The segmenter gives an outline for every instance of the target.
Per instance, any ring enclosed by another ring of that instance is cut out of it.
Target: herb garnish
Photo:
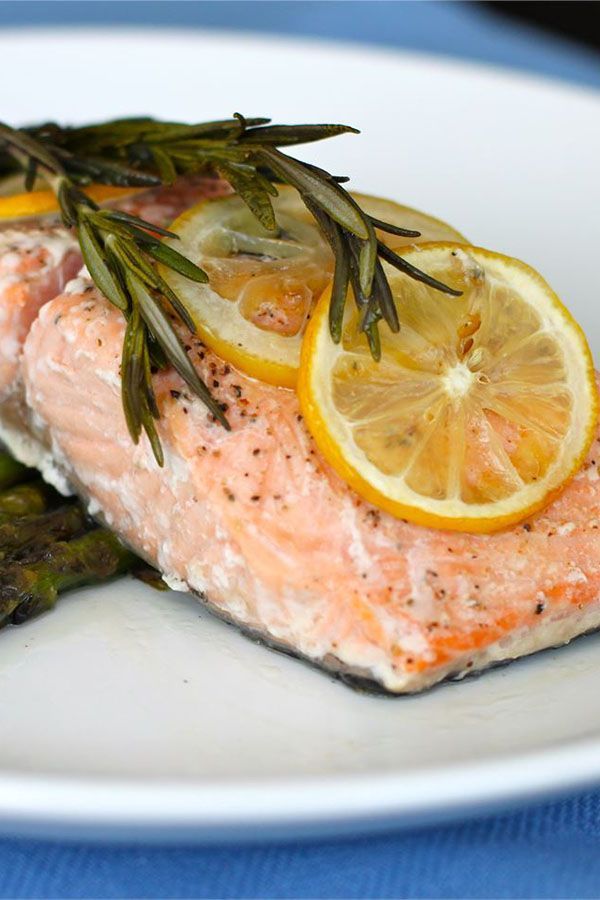
[[[170,289],[154,267],[155,260],[197,282],[207,282],[207,275],[193,263],[155,237],[176,235],[124,212],[99,208],[80,188],[92,182],[121,186],[148,187],[172,183],[177,177],[202,171],[214,173],[226,180],[268,231],[278,230],[271,199],[277,195],[276,183],[285,183],[297,189],[334,253],[335,265],[330,312],[330,328],[333,341],[341,340],[344,307],[350,286],[361,315],[361,325],[375,359],[381,358],[378,324],[383,319],[394,333],[401,327],[382,260],[414,279],[451,295],[459,293],[411,265],[377,239],[376,230],[416,238],[420,233],[384,223],[368,215],[342,186],[347,180],[282,152],[280,148],[319,140],[357,130],[345,125],[272,125],[267,118],[246,118],[236,113],[232,119],[192,125],[159,121],[149,118],[124,119],[76,128],[62,127],[52,123],[18,130],[0,123],[0,173],[23,169],[26,189],[30,190],[40,173],[56,194],[65,226],[74,228],[90,275],[103,295],[124,313],[127,323],[122,355],[122,402],[130,434],[137,444],[144,429],[160,466],[164,460],[155,424],[160,415],[152,384],[152,369],[172,365],[222,424],[229,428],[223,410],[195,371],[166,311],[169,307],[192,332],[195,326],[183,301]]]

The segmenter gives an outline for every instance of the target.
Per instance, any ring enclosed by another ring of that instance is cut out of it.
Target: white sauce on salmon
[[[48,253],[50,264],[58,266],[69,250],[78,250],[78,243],[74,235],[62,226],[38,226],[18,229],[10,228],[0,230],[0,252],[3,264],[10,268],[10,255],[13,249],[18,262],[18,254],[42,248]]]

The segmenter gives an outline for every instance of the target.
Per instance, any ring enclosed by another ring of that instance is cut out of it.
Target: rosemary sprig
[[[30,136],[43,140],[50,139],[67,167],[81,172],[92,163],[94,168],[89,177],[113,183],[115,167],[119,170],[125,184],[130,170],[169,183],[178,176],[205,170],[215,172],[228,181],[267,230],[277,231],[271,198],[277,194],[275,183],[286,183],[297,189],[333,250],[336,263],[330,322],[333,341],[340,341],[345,302],[350,284],[362,314],[362,326],[374,350],[378,322],[383,318],[393,332],[399,329],[397,313],[380,259],[436,289],[452,294],[456,292],[406,263],[377,240],[375,229],[393,234],[418,237],[418,232],[393,226],[369,216],[341,185],[347,178],[334,176],[320,168],[298,160],[278,149],[316,141],[357,130],[349,126],[333,124],[301,125],[272,125],[267,118],[248,118],[236,113],[232,119],[191,125],[158,121],[148,118],[127,119],[76,128],[47,125],[29,131]]]
[[[208,279],[203,271],[154,236],[170,234],[126,213],[99,209],[79,188],[91,181],[124,186],[149,186],[172,182],[179,176],[204,171],[226,179],[267,231],[278,231],[271,198],[277,195],[276,183],[294,186],[334,252],[335,264],[329,324],[333,341],[341,340],[344,309],[350,286],[361,316],[361,325],[375,359],[381,356],[379,325],[382,319],[394,333],[401,327],[382,261],[437,290],[457,296],[454,290],[411,265],[379,240],[376,231],[417,237],[420,233],[396,227],[369,216],[342,186],[346,180],[284,153],[280,149],[357,130],[345,125],[273,125],[266,118],[247,118],[237,113],[231,119],[191,125],[144,118],[126,119],[69,129],[53,123],[17,130],[0,124],[0,171],[17,164],[24,170],[26,187],[31,187],[37,175],[42,173],[57,195],[65,224],[76,229],[85,262],[98,288],[127,318],[122,361],[123,405],[130,433],[137,443],[143,428],[161,465],[163,458],[155,424],[159,415],[151,379],[152,368],[171,363],[222,424],[228,427],[221,409],[191,365],[165,310],[165,304],[193,331],[194,325],[184,304],[165,283],[152,263],[156,260],[200,283]]]
[[[155,423],[159,416],[151,375],[153,367],[163,368],[168,361],[224,426],[228,425],[221,408],[193,367],[165,309],[168,304],[192,331],[194,325],[185,307],[166,284],[152,263],[155,258],[198,282],[207,282],[206,274],[183,256],[160,242],[154,234],[174,235],[145,221],[118,211],[101,209],[80,190],[60,159],[51,149],[26,133],[0,124],[0,138],[9,153],[22,167],[29,178],[32,167],[43,174],[57,196],[65,226],[75,229],[85,263],[94,282],[107,299],[123,312],[127,322],[121,365],[122,399],[126,421],[133,440],[137,443],[143,429],[147,435],[158,463],[163,466],[164,458]],[[148,183],[150,178],[136,173],[133,181]]]

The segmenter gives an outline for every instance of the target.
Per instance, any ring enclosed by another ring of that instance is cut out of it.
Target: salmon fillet
[[[30,327],[42,305],[59,294],[82,266],[81,256],[76,239],[65,229],[56,223],[44,224],[35,222],[18,227],[8,227],[0,231],[0,399],[5,398],[16,380],[21,349]]]
[[[301,419],[295,394],[245,378],[190,337],[187,344],[194,364],[227,409],[233,431],[226,433],[173,372],[158,374],[155,386],[164,415],[158,428],[166,455],[165,469],[158,469],[146,441],[133,447],[121,411],[119,368],[124,321],[84,276],[71,281],[62,295],[54,298],[82,266],[77,243],[53,221],[0,230],[0,430],[17,457],[36,466],[65,493],[74,490],[135,549],[162,570],[173,587],[196,591],[215,612],[268,642],[334,671],[346,680],[396,693],[418,691],[450,676],[455,677],[565,641],[600,626],[600,487],[596,464],[597,440],[583,469],[554,505],[524,524],[491,536],[460,535],[425,529],[396,520],[363,502],[320,460]],[[163,226],[202,197],[222,195],[226,186],[213,179],[198,179],[132,196],[118,206]]]
[[[276,646],[306,658],[355,683],[397,693],[419,691],[447,677],[456,677],[560,643],[600,626],[600,483],[596,463],[598,438],[584,466],[565,492],[546,510],[522,524],[492,535],[472,535],[430,530],[395,519],[360,500],[319,457],[302,420],[294,392],[260,383],[234,370],[191,336],[186,346],[194,365],[226,408],[232,431],[222,428],[172,371],[161,373],[154,379],[162,415],[159,432],[166,458],[164,470],[157,467],[145,437],[136,448],[129,439],[121,408],[119,368],[124,320],[90,284],[78,280],[67,292],[44,305],[26,340],[21,362],[25,430],[30,434],[27,452],[13,442],[17,455],[40,466],[64,490],[67,481],[124,540],[161,569],[172,587],[196,592],[216,613]]]
[[[82,267],[83,263],[77,239],[59,223],[58,217],[49,217],[42,221],[32,220],[0,228],[0,402],[10,394],[17,380],[19,357],[23,343],[31,325],[43,304],[57,296]],[[136,215],[155,225],[165,227],[185,209],[203,199],[222,195],[230,190],[226,183],[214,178],[198,177],[194,179],[181,179],[170,186],[137,193],[109,205]]]

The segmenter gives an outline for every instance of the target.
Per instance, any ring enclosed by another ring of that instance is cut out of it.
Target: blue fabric
[[[600,87],[600,62],[597,56],[580,46],[525,27],[517,27],[509,19],[501,18],[474,3],[416,2],[381,2],[374,0],[363,2],[257,2],[253,0],[189,2],[143,0],[139,2],[82,0],[74,2],[27,2],[0,2],[0,25],[136,25],[180,27],[209,27],[323,37],[420,50],[514,67]]]
[[[590,793],[543,806],[476,822],[367,839],[271,846],[202,848],[110,847],[0,839],[0,897],[466,897],[600,897],[600,793]],[[55,2],[0,2],[0,26],[130,24],[215,27],[340,38],[441,53],[515,67],[600,88],[600,60],[591,51],[494,17],[490,11],[472,4],[421,3],[221,2]]]
[[[0,841],[0,897],[119,898],[128,897],[221,898],[597,898],[600,894],[600,796],[587,794],[558,803],[478,822],[368,839],[247,847],[165,848],[50,844],[27,841]]]

